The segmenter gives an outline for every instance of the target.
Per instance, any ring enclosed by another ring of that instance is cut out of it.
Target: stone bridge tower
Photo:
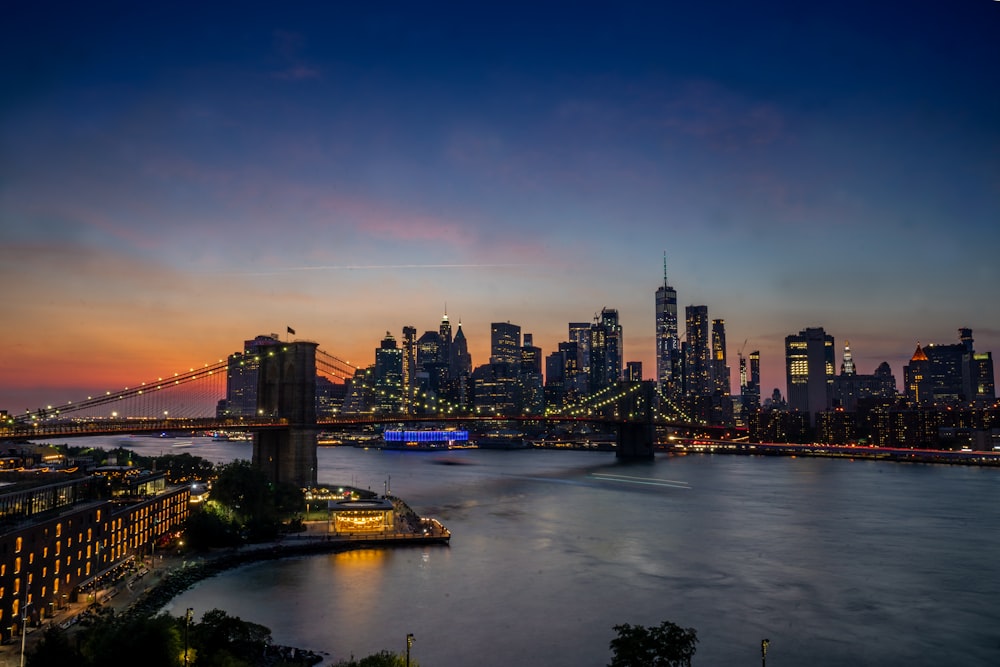
[[[258,373],[257,418],[271,418],[284,421],[287,426],[261,430],[254,432],[252,464],[263,471],[271,482],[287,482],[303,488],[317,486],[316,361],[317,342],[295,341],[262,349]]]
[[[623,421],[619,423],[616,458],[626,460],[650,460],[654,459],[655,436],[656,432],[653,417],[655,382],[643,381],[638,383],[626,382],[619,383],[619,387],[624,393],[618,404],[618,415]],[[635,391],[623,391],[633,387]]]

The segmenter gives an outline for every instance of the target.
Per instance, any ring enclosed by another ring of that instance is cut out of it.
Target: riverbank
[[[423,545],[448,543],[448,536],[429,536],[404,533],[363,536],[332,536],[308,534],[286,536],[277,542],[246,546],[203,556],[169,572],[125,609],[125,613],[144,615],[154,615],[172,599],[196,583],[226,570],[254,562],[306,555],[334,553],[357,549]],[[326,522],[316,522],[325,527]]]
[[[428,533],[407,532],[403,531],[365,535],[336,535],[328,533],[328,521],[305,522],[305,532],[285,535],[276,541],[196,554],[173,555],[159,554],[153,559],[140,565],[132,575],[120,579],[113,586],[66,605],[40,627],[29,628],[24,640],[23,651],[28,655],[50,625],[58,625],[70,632],[76,632],[76,623],[101,610],[109,610],[115,614],[149,617],[158,614],[172,599],[197,583],[227,570],[255,562],[300,556],[342,552],[350,550],[449,543],[451,533],[437,521],[429,520],[436,529]],[[273,646],[274,654],[289,663],[290,656],[295,656],[296,664],[313,665],[323,661],[324,657],[307,649],[279,646]],[[0,667],[13,667],[21,664],[22,644],[18,638],[0,648]]]

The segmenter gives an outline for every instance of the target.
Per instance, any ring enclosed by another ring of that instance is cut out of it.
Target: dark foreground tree
[[[617,625],[613,628],[619,635],[609,643],[613,654],[609,667],[690,667],[692,658],[695,653],[697,640],[696,631],[692,628],[684,629],[669,621],[664,621],[657,627],[635,626],[628,624]]]
[[[81,654],[72,644],[63,629],[53,624],[45,630],[42,638],[27,658],[27,667],[63,667],[69,665],[82,665],[83,661]]]
[[[267,627],[230,616],[222,610],[214,609],[203,614],[201,622],[189,622],[186,616],[176,617],[162,614],[149,618],[129,614],[117,615],[110,610],[101,610],[80,621],[69,633],[58,626],[49,627],[28,657],[28,667],[199,667],[302,667],[314,665],[322,659],[314,653],[273,646],[270,631]],[[381,667],[382,663],[367,663],[362,661],[358,667]]]
[[[357,660],[353,658],[339,661],[331,667],[403,667],[407,664],[404,656],[387,650],[383,650],[379,652]],[[411,658],[409,662],[410,667],[419,667],[418,663]]]

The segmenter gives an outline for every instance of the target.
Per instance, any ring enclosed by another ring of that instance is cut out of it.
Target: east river
[[[1000,470],[973,467],[785,457],[714,456],[660,457],[647,464],[619,464],[612,453],[531,450],[505,451],[396,452],[339,447],[319,449],[319,480],[328,485],[350,484],[382,493],[386,485],[422,515],[440,519],[452,532],[452,545],[359,551],[256,563],[203,581],[174,600],[167,610],[177,616],[190,606],[199,614],[215,607],[271,628],[276,642],[329,653],[332,660],[388,649],[402,653],[408,632],[416,636],[411,655],[424,667],[599,666],[608,664],[615,624],[657,625],[663,619],[698,630],[697,666],[759,665],[761,639],[770,639],[767,666],[1000,665]],[[250,457],[251,445],[187,439],[132,438],[132,448],[144,454],[189,452],[218,462]]]

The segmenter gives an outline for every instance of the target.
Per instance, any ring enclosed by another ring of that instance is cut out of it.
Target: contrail
[[[299,272],[332,271],[353,271],[411,269],[456,269],[479,268],[510,268],[524,265],[511,263],[502,263],[498,264],[372,264],[304,266],[294,267],[280,267],[272,269],[256,271],[234,272],[223,271],[217,273],[221,275],[258,276],[275,275]]]

